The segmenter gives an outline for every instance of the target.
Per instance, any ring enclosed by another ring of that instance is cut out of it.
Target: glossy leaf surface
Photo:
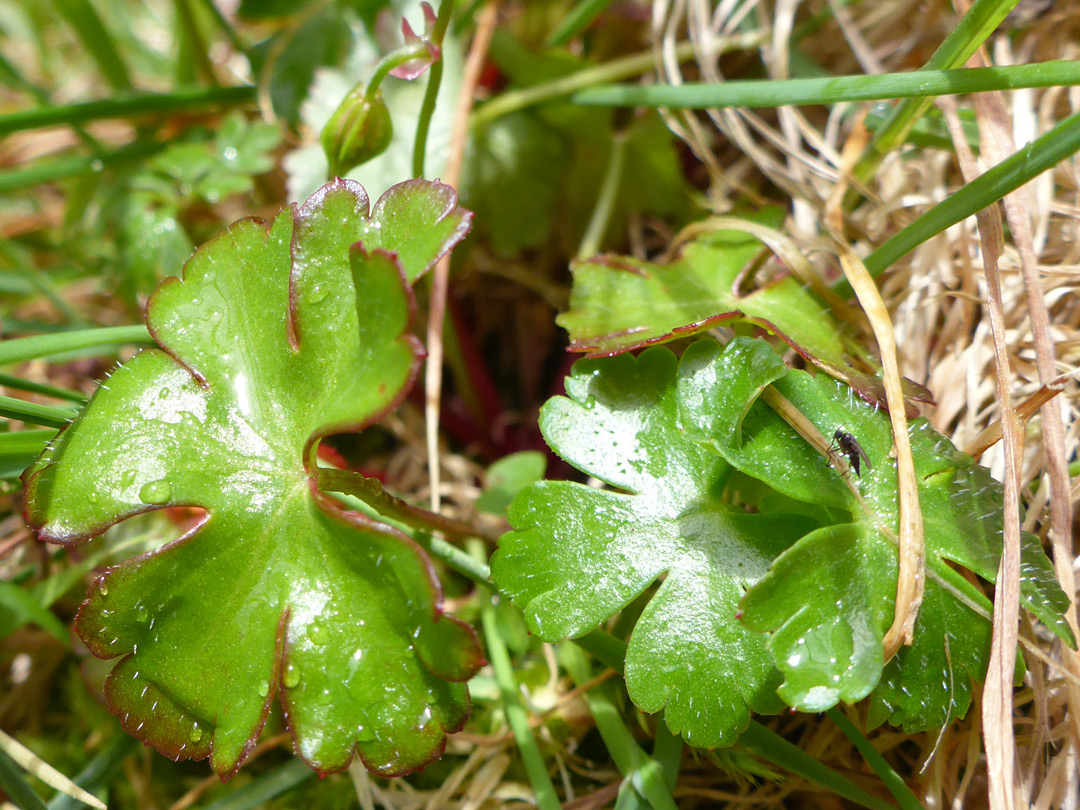
[[[861,355],[863,350],[842,338],[842,328],[829,311],[793,276],[784,276],[758,287],[745,290],[744,274],[765,248],[761,241],[744,231],[722,230],[702,236],[686,246],[678,257],[669,263],[654,263],[623,256],[606,255],[571,264],[574,278],[569,310],[558,317],[557,322],[570,333],[571,350],[586,352],[592,357],[608,356],[650,345],[698,334],[728,321],[745,321],[777,335],[807,360],[856,389],[865,400],[886,406],[882,381],[866,371],[868,364],[853,365],[852,357]],[[779,226],[783,212],[769,208],[745,219],[772,227]],[[933,402],[927,389],[905,379],[905,394],[914,401]],[[909,417],[918,412],[909,407]]]
[[[948,563],[952,562],[991,582],[995,578],[1001,546],[1002,487],[923,420],[912,421],[910,431],[925,527],[927,566],[926,594],[915,630],[914,645],[903,648],[886,666],[881,641],[893,617],[897,570],[897,486],[889,417],[855,398],[849,388],[823,376],[787,369],[765,342],[737,339],[724,348],[712,342],[695,343],[683,357],[680,382],[681,408],[692,435],[708,443],[731,464],[788,497],[845,513],[843,521],[812,531],[778,557],[769,573],[741,601],[747,627],[770,634],[769,648],[786,679],[779,694],[796,709],[819,711],[873,694],[874,720],[888,719],[911,732],[939,727],[970,708],[972,682],[983,679],[990,645],[989,600]],[[872,463],[853,479],[862,502],[851,491],[839,472],[757,396],[770,383],[827,437],[839,429],[854,435]],[[1059,636],[1072,642],[1060,613],[1068,604],[1055,585],[1049,562],[1037,547],[1025,552],[1024,603]]]
[[[790,276],[759,290],[740,295],[738,278],[765,249],[760,240],[742,231],[726,230],[707,235],[688,245],[679,257],[666,265],[620,256],[602,256],[572,264],[574,280],[569,310],[557,320],[570,333],[572,350],[589,352],[593,356],[608,355],[705,331],[721,322],[736,319],[756,320],[784,335],[808,352],[830,358],[843,356],[844,351],[834,319]],[[774,226],[778,225],[782,213],[771,209],[759,218]]]
[[[732,469],[720,456],[688,439],[678,417],[676,382],[677,361],[669,350],[655,347],[638,356],[578,362],[566,382],[567,397],[552,398],[541,411],[541,428],[548,443],[564,459],[619,491],[602,490],[570,482],[546,481],[528,486],[513,502],[509,514],[514,531],[504,536],[492,561],[493,580],[524,609],[531,632],[548,641],[580,636],[592,630],[662,579],[635,625],[626,654],[625,677],[630,697],[646,712],[664,711],[668,726],[694,744],[707,747],[731,744],[748,724],[751,711],[765,714],[783,708],[774,693],[781,680],[765,648],[766,637],[746,629],[736,619],[737,604],[745,589],[764,575],[774,557],[815,525],[802,517],[752,514],[724,504],[720,497]]]
[[[372,208],[358,184],[338,180],[269,223],[243,219],[201,248],[179,277],[164,281],[149,303],[147,322],[161,349],[146,350],[116,370],[83,411],[27,476],[28,518],[47,542],[83,541],[131,515],[168,506],[201,506],[207,516],[193,532],[161,549],[113,568],[94,583],[75,627],[95,656],[120,659],[105,687],[110,705],[128,731],[171,757],[210,758],[216,773],[232,775],[255,743],[274,698],[280,700],[299,755],[320,772],[341,770],[356,750],[370,768],[385,774],[408,772],[440,754],[447,731],[461,727],[470,707],[464,683],[483,661],[473,632],[441,612],[441,589],[423,552],[404,535],[342,506],[314,488],[317,442],[330,433],[359,430],[396,406],[415,376],[420,350],[407,331],[414,304],[407,280],[417,278],[463,235],[469,219],[446,186],[415,180],[392,188]]]

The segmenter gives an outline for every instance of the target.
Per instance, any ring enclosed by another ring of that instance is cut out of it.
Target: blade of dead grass
[[[1001,220],[996,208],[990,207],[976,213],[987,286],[987,305],[994,349],[996,390],[1001,417],[1006,466],[1004,516],[1004,547],[999,567],[995,592],[991,654],[983,693],[982,712],[991,810],[1014,810],[1018,800],[1015,779],[1015,740],[1013,730],[1013,676],[1018,642],[1020,550],[1020,522],[1019,495],[1022,448],[1020,424],[1012,405],[1010,390],[1010,367],[998,265],[1004,242]],[[944,110],[965,181],[970,183],[978,174],[974,157],[962,133],[955,107],[944,98],[939,102]]]
[[[838,254],[842,270],[868,320],[878,346],[897,462],[899,513],[898,579],[893,621],[883,640],[883,650],[886,661],[892,658],[902,645],[912,644],[914,628],[925,590],[925,542],[923,521],[910,441],[895,334],[891,317],[873,277],[843,236],[842,202],[858,157],[863,150],[868,133],[859,119],[842,151],[841,180],[834,189],[826,206],[825,223]]]
[[[0,749],[22,768],[55,789],[78,799],[86,804],[99,810],[106,810],[106,805],[95,796],[80,787],[5,732],[0,731]]]
[[[1066,619],[1075,637],[1080,638],[1075,596],[1076,584],[1072,560],[1072,512],[1064,424],[1060,401],[1051,395],[1041,406],[1043,447],[1046,453],[1050,492],[1050,521],[1055,567],[1059,583],[1072,602]],[[1018,252],[1033,340],[1039,381],[1045,388],[1052,386],[1057,376],[1057,359],[1035,251],[1025,189],[1021,188],[1004,196],[1003,205],[1013,242]],[[1002,94],[993,93],[974,97],[974,104],[980,131],[980,146],[989,161],[997,164],[1015,152],[1010,118]],[[1072,711],[1068,713],[1071,722],[1073,748],[1080,746],[1080,689],[1070,681],[1068,688]],[[1080,653],[1061,646],[1065,667],[1080,676]],[[972,60],[983,64],[986,60],[980,52]]]
[[[446,255],[438,262],[431,276],[432,280],[427,333],[427,363],[425,371],[425,419],[431,511],[439,512],[441,494],[438,438],[443,368],[443,334],[449,282],[450,256]],[[476,29],[464,69],[462,83],[452,126],[449,155],[443,179],[446,184],[456,188],[460,181],[475,90],[479,82],[498,16],[498,0],[490,0],[479,15]]]
[[[1046,453],[1050,492],[1050,522],[1056,572],[1060,583],[1072,603],[1066,618],[1075,636],[1078,626],[1075,601],[1076,586],[1071,553],[1072,524],[1071,503],[1063,421],[1060,401],[1052,397],[1041,407],[1043,445]],[[1025,189],[1021,188],[1005,196],[1003,203],[1012,238],[1019,254],[1028,315],[1030,319],[1039,380],[1045,386],[1051,384],[1056,375],[1056,354],[1049,324],[1049,315],[1043,295],[1027,206]],[[974,100],[981,147],[988,160],[999,162],[1015,151],[1010,120],[1004,99],[999,93],[976,96]],[[1080,742],[1080,715],[1075,709],[1080,706],[1080,688],[1070,681],[1067,687],[1073,711],[1069,712],[1074,750]],[[1064,665],[1075,674],[1080,674],[1080,656],[1075,651],[1062,647]],[[986,63],[983,54],[976,54],[972,61]]]

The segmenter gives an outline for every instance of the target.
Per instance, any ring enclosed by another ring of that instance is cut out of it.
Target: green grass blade
[[[240,105],[255,101],[256,87],[244,86],[205,88],[183,88],[166,93],[127,93],[96,101],[20,111],[0,115],[0,136],[15,132],[58,125],[181,111]]]
[[[574,103],[595,106],[701,109],[728,107],[766,108],[791,105],[816,105],[899,98],[917,98],[1021,88],[1080,84],[1080,61],[1057,60],[1025,65],[946,70],[927,70],[905,73],[806,78],[782,80],[737,80],[720,83],[689,83],[681,85],[614,85],[590,88],[576,93],[570,98]]]
[[[583,31],[602,13],[611,5],[612,0],[581,0],[578,4],[570,11],[547,40],[547,47],[554,48],[561,47],[567,44]]]
[[[1017,4],[1018,0],[976,0],[928,61],[924,70],[943,70],[962,66],[1000,24]],[[904,142],[911,128],[930,106],[932,100],[920,99],[901,103],[877,132],[868,148],[869,158],[865,157],[857,175],[861,177],[879,158]]]
[[[12,397],[0,396],[0,416],[25,422],[48,427],[64,427],[77,414],[77,410],[37,404]]]
[[[265,803],[307,780],[314,777],[314,773],[302,760],[294,759],[258,777],[232,794],[205,807],[204,810],[259,810]]]
[[[20,810],[47,810],[47,806],[29,784],[14,761],[4,751],[0,749],[0,788]]]
[[[32,595],[17,585],[9,582],[0,582],[0,610],[10,613],[15,623],[21,626],[28,623],[36,625],[51,635],[65,647],[70,647],[70,643],[68,630],[51,611],[39,604]]]
[[[854,783],[827,767],[811,756],[758,723],[751,721],[750,725],[740,738],[738,744],[779,767],[804,778],[836,794],[871,810],[895,810],[894,805],[865,792]]]
[[[681,737],[670,732],[662,715],[658,719],[654,742],[653,757],[663,770],[669,791],[674,790],[681,765],[684,743]]]
[[[13,375],[0,374],[0,387],[36,393],[55,398],[84,404],[88,398],[81,392],[27,380]]]
[[[0,172],[0,193],[6,193],[48,182],[55,182],[96,173],[119,164],[141,160],[164,149],[168,144],[154,141],[138,141],[113,152],[97,154],[93,156],[66,155],[59,157],[40,160],[24,168],[14,169]]]
[[[648,800],[653,810],[677,810],[667,779],[666,771],[642,750],[625,724],[620,711],[610,696],[610,684],[601,684],[585,693],[584,697],[603,741],[618,769],[625,779],[629,780],[638,794]],[[583,651],[575,645],[565,643],[560,649],[563,664],[578,688],[590,680],[593,674]]]
[[[519,750],[539,810],[560,810],[561,805],[530,726],[528,714],[515,680],[512,661],[505,643],[499,633],[494,604],[491,598],[485,598],[481,612],[481,622],[488,655],[502,696],[504,710]],[[469,551],[481,559],[485,549],[480,541],[469,542]]]
[[[1006,195],[1080,150],[1080,113],[1076,113],[1060,122],[1050,130],[939,203],[881,245],[866,258],[865,265],[871,275],[877,276],[910,251],[940,232],[1000,200]],[[837,287],[838,293],[845,294],[848,289],[845,282]]]
[[[843,713],[834,707],[826,713],[852,743],[886,786],[903,810],[923,810],[922,805],[900,777],[888,764],[881,755]]]
[[[12,267],[14,272],[24,278],[30,287],[45,296],[66,321],[77,324],[81,319],[79,314],[62,296],[48,273],[34,265],[30,252],[15,242],[8,240],[0,240],[0,254]]]
[[[145,326],[140,325],[109,327],[61,332],[7,340],[0,342],[0,367],[30,360],[82,349],[95,348],[103,348],[103,354],[111,352],[117,344],[142,343],[153,342]]]
[[[113,88],[120,91],[129,90],[133,87],[129,71],[121,58],[115,41],[88,0],[53,0],[53,4],[62,16],[66,19]]]
[[[137,741],[127,734],[120,733],[107,748],[97,755],[73,780],[78,786],[90,792],[96,791],[106,785],[123,761],[136,749]],[[78,810],[86,805],[69,795],[61,793],[48,802],[48,810]]]
[[[6,479],[17,478],[37,457],[44,449],[49,440],[56,435],[56,431],[51,429],[42,430],[28,430],[0,433],[0,479]]]

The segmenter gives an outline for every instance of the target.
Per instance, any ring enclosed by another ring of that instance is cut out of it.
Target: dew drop
[[[321,285],[316,285],[311,292],[309,300],[312,304],[317,304],[323,301],[329,296],[329,290]]]
[[[299,685],[301,678],[299,669],[290,663],[287,667],[282,680],[283,685],[287,688],[294,688]]]
[[[320,645],[325,644],[327,639],[327,632],[323,626],[323,625],[318,622],[312,622],[308,629],[308,636],[313,643]]]
[[[99,588],[99,593],[104,597],[108,596],[109,590],[107,583],[103,579]]]
[[[190,741],[194,743],[198,743],[203,738],[203,732],[201,728],[196,724],[190,732],[189,737]]]
[[[259,696],[265,698],[269,693],[269,684],[265,682],[260,686],[259,692]]]
[[[141,489],[139,495],[140,500],[144,503],[158,505],[168,502],[172,494],[171,484],[164,479],[147,483]]]

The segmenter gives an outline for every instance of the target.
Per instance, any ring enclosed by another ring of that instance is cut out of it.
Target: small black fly
[[[834,434],[830,450],[834,448],[845,456],[849,465],[854,471],[857,477],[861,477],[860,472],[860,461],[864,463],[868,470],[873,470],[872,465],[866,453],[856,438],[850,433],[837,429]]]

